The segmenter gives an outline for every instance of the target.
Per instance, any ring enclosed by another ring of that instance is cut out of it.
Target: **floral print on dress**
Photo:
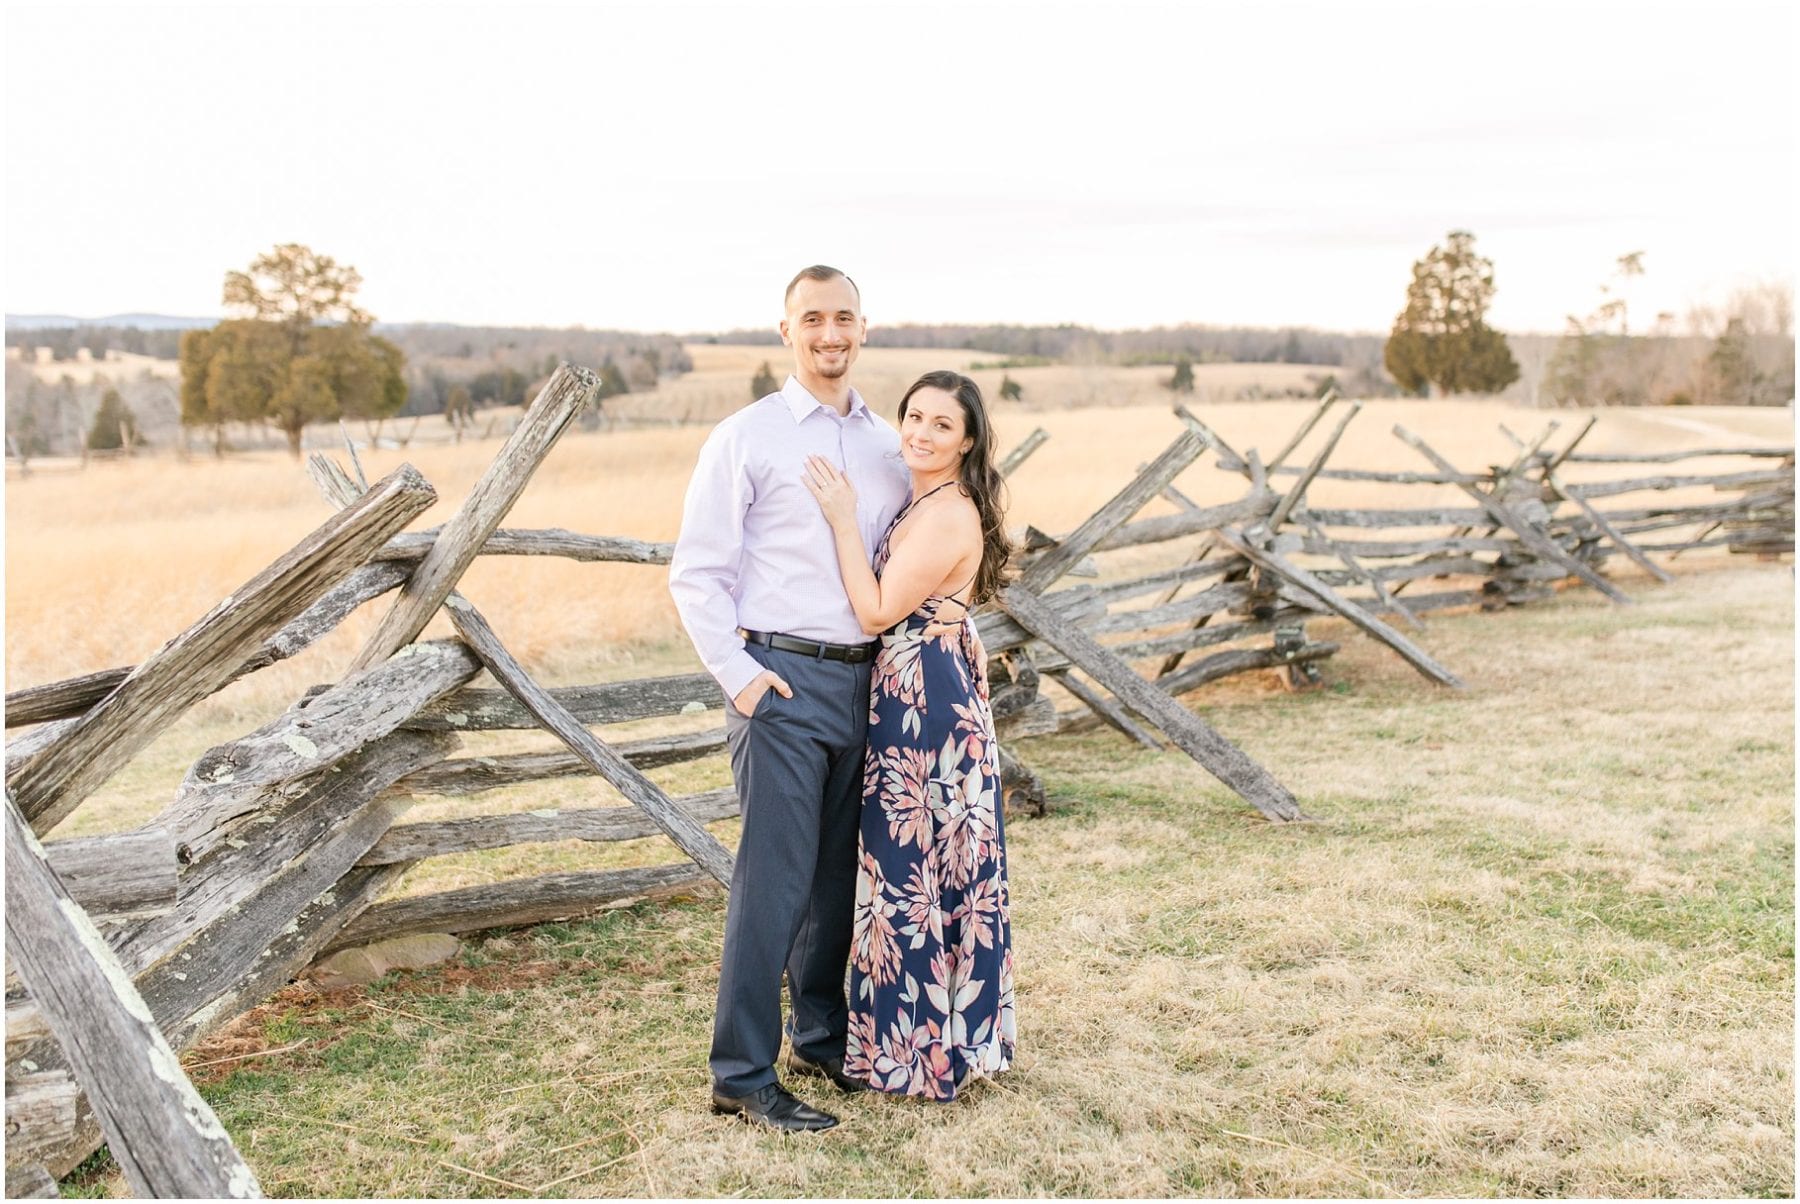
[[[1010,1067],[1015,1045],[1013,964],[997,751],[989,702],[985,650],[967,617],[953,633],[927,639],[923,635],[944,599],[935,595],[883,637],[871,674],[871,708],[860,837],[845,1072],[883,1091],[948,1102],[972,1075],[990,1076]],[[887,562],[888,538],[884,536],[874,557],[877,575]]]

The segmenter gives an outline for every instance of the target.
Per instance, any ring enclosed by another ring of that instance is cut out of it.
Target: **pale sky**
[[[1496,327],[1559,331],[1567,313],[1592,310],[1618,255],[1643,250],[1647,274],[1626,293],[1635,324],[1795,272],[1795,12],[1791,4],[1202,4],[708,5],[664,2],[651,6],[8,6],[5,15],[5,310],[10,313],[219,313],[221,276],[279,242],[301,241],[362,271],[364,306],[382,320],[691,331],[774,324],[784,283],[802,265],[825,261],[858,278],[872,327],[886,321],[1076,323],[1112,328],[1193,323],[1385,330],[1402,304],[1411,264],[1453,228],[1470,228],[1497,270]]]

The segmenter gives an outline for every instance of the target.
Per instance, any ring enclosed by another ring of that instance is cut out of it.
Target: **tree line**
[[[111,350],[163,359],[176,359],[179,353],[180,329],[144,329],[133,326],[83,325],[32,329],[6,330],[6,347],[18,347],[30,358],[38,347],[49,348],[53,362],[77,360],[79,350],[85,349],[96,359],[103,359],[106,352]]]
[[[1278,328],[1218,327],[1191,324],[1113,332],[1080,325],[936,324],[872,325],[868,345],[876,347],[984,350],[1013,360],[1032,358],[1066,363],[1171,364],[1183,354],[1193,362],[1282,363],[1342,366],[1354,360],[1356,347],[1380,349],[1382,337],[1291,327]],[[686,335],[686,342],[746,345],[779,345],[780,337],[773,329],[758,328]]]
[[[84,346],[99,360],[112,349],[180,360],[179,421],[209,431],[221,451],[228,423],[260,424],[280,429],[297,455],[306,424],[342,416],[379,424],[389,417],[443,414],[460,433],[481,407],[525,404],[562,360],[599,367],[602,397],[643,390],[693,367],[681,336],[603,330],[469,327],[442,324],[380,325],[354,302],[361,280],[355,269],[296,244],[287,244],[226,275],[222,300],[232,316],[212,327],[185,331],[102,326],[7,331],[8,347],[6,413],[9,453],[22,456],[139,444],[150,410],[171,407],[170,388],[145,382],[120,390],[106,382],[44,384],[31,364],[43,346],[58,360],[75,359]],[[1214,362],[1292,363],[1331,367],[1327,383],[1352,396],[1488,393],[1540,405],[1785,404],[1794,397],[1793,295],[1785,284],[1742,289],[1722,305],[1692,307],[1682,323],[1666,312],[1635,328],[1627,299],[1630,281],[1644,273],[1644,252],[1621,255],[1592,312],[1571,316],[1561,336],[1506,335],[1485,322],[1496,286],[1493,262],[1475,252],[1473,233],[1454,230],[1414,264],[1404,306],[1387,337],[1292,328],[1179,326],[1109,332],[1079,325],[907,324],[874,329],[872,346],[979,350],[999,355],[998,369],[1054,363],[1174,366],[1166,385],[1177,392],[1192,388],[1192,364]],[[774,329],[739,329],[685,340],[778,346]],[[750,384],[753,397],[776,388],[767,365]],[[1002,387],[1015,400],[1023,387],[1008,376]]]

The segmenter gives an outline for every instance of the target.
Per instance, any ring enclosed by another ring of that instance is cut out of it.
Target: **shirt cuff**
[[[759,674],[764,671],[764,667],[745,651],[739,650],[715,676],[724,690],[728,701],[733,700]]]

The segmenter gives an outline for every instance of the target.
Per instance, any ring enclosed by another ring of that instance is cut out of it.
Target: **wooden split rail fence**
[[[670,546],[624,538],[498,526],[540,462],[598,387],[593,373],[562,365],[453,518],[431,531],[403,532],[436,495],[410,466],[368,486],[350,448],[351,470],[316,455],[309,468],[335,512],[315,532],[142,663],[8,694],[6,725],[29,728],[7,745],[7,945],[20,981],[9,985],[6,1024],[8,1194],[43,1194],[104,1140],[142,1195],[255,1195],[257,1183],[173,1060],[177,1052],[232,1021],[324,955],[410,934],[468,932],[586,914],[616,901],[688,890],[709,879],[728,889],[733,859],[704,825],[738,814],[729,788],[672,798],[643,771],[723,753],[725,729],[612,741],[595,728],[723,708],[722,693],[705,673],[549,689],[532,680],[457,582],[477,555],[556,555],[583,561],[667,565]],[[1298,801],[1274,776],[1176,698],[1235,673],[1272,668],[1303,688],[1339,645],[1307,636],[1308,621],[1341,617],[1445,688],[1462,681],[1398,628],[1444,607],[1519,605],[1570,579],[1626,600],[1599,568],[1615,554],[1662,575],[1647,555],[1721,545],[1768,555],[1793,550],[1793,449],[1709,448],[1686,455],[1752,457],[1758,466],[1729,473],[1569,483],[1574,466],[1624,461],[1576,452],[1593,423],[1552,451],[1554,427],[1484,471],[1459,470],[1411,432],[1395,429],[1431,471],[1358,472],[1325,466],[1360,407],[1352,402],[1303,466],[1288,463],[1335,404],[1328,398],[1265,464],[1179,409],[1180,434],[1088,520],[1058,538],[1027,529],[1018,578],[974,617],[988,652],[1008,805],[1042,809],[1044,788],[1011,747],[1017,739],[1105,723],[1145,746],[1171,741],[1274,823],[1305,819]],[[237,678],[304,650],[358,608],[392,593],[379,622],[340,680],[315,688],[269,724],[203,754],[158,817],[130,833],[41,841],[181,713]],[[663,835],[686,860],[642,868],[550,874],[409,898],[382,897],[408,867],[430,857],[537,842],[629,840]],[[630,803],[398,823],[415,798],[473,796],[503,787],[579,775],[599,776]],[[1310,507],[1308,489],[1334,477],[1459,489],[1471,505],[1355,510]],[[557,736],[561,750],[458,757],[462,732],[539,729]],[[1204,455],[1245,483],[1241,497],[1203,507],[1176,490],[1174,480]],[[1703,486],[1737,496],[1707,504],[1599,511],[1601,498]],[[1134,557],[1135,571],[1070,586],[1120,550]],[[1415,580],[1474,577],[1475,585],[1402,598]],[[1018,472],[1046,436],[1037,431],[1005,459],[1003,472]],[[459,638],[417,640],[441,607]],[[1076,702],[1063,711],[1041,687],[1048,678]],[[1412,530],[1404,539],[1366,537],[1387,528]],[[1138,517],[1157,498],[1168,512]],[[497,686],[470,684],[485,669]]]

